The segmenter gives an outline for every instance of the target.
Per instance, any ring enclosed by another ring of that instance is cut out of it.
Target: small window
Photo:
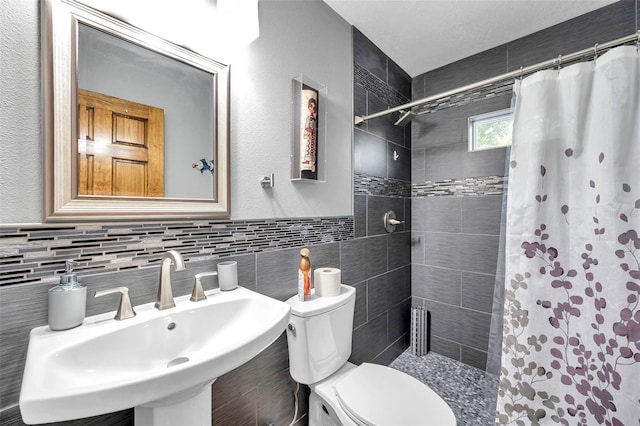
[[[469,152],[508,146],[511,145],[512,137],[513,113],[513,109],[507,109],[503,110],[478,115],[469,118]]]

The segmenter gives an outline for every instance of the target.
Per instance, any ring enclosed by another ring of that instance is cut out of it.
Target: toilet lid
[[[430,388],[414,378],[404,373],[385,366],[363,363],[335,385],[334,390],[340,404],[350,417],[359,423],[373,426],[422,425],[456,425],[455,417],[449,406]]]

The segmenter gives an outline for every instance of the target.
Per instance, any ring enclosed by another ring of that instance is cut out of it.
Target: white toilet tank
[[[295,295],[286,301],[291,307],[290,325],[287,330],[287,337],[289,354],[290,374],[297,382],[305,384],[312,384],[322,380],[331,375],[346,363],[351,353],[353,319],[356,293],[355,288],[341,284],[341,291],[339,295],[331,297],[317,297],[313,290],[310,298],[302,303]]]

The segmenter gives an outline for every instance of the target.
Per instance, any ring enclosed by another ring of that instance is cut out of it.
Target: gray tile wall
[[[341,244],[341,263],[350,266],[343,268],[343,283],[354,285],[357,289],[356,312],[354,323],[353,351],[351,361],[358,364],[365,361],[388,364],[408,346],[408,338],[411,286],[410,214],[411,190],[411,127],[394,126],[396,115],[370,121],[354,128],[354,217],[355,239]],[[354,56],[354,110],[356,115],[365,115],[408,102],[411,95],[411,78],[359,31],[353,28]],[[394,210],[398,219],[405,222],[390,235],[383,227],[383,216],[387,210]]]
[[[312,267],[334,267],[353,271],[361,266],[358,257],[340,254],[363,252],[348,245],[345,250],[340,245],[353,239],[353,218],[339,218],[212,222],[145,224],[32,226],[23,228],[2,228],[0,243],[0,262],[3,274],[0,289],[0,425],[22,425],[18,401],[30,329],[47,324],[47,291],[53,284],[51,279],[67,257],[85,256],[81,243],[73,243],[90,230],[92,246],[79,271],[80,281],[88,285],[90,293],[118,285],[128,286],[133,306],[155,301],[159,272],[158,261],[165,249],[172,248],[183,253],[186,261],[186,271],[172,272],[172,287],[175,296],[190,294],[195,273],[215,270],[217,262],[225,260],[238,260],[239,281],[242,286],[280,300],[286,300],[296,293],[299,250],[305,240],[310,243]],[[213,424],[289,424],[294,413],[293,394],[295,384],[290,377],[286,336],[282,334],[269,348],[248,363],[217,379],[213,386]],[[116,413],[63,423],[71,425],[133,425],[132,409]],[[198,240],[217,237],[222,232],[226,240],[213,246],[231,246],[233,255],[226,249],[224,256],[196,249],[193,243]],[[113,300],[88,297],[87,302],[87,316],[116,310]],[[110,232],[127,236],[126,241],[118,244],[139,249],[140,259],[135,258],[136,250],[119,248],[114,251],[128,254],[120,260],[111,249],[114,237]],[[301,385],[299,414],[303,416],[307,413],[308,388]],[[164,229],[160,234],[171,244],[165,247],[162,238],[150,238],[142,229]],[[360,310],[366,314],[366,292],[358,296]],[[373,253],[377,253],[387,247],[382,238]],[[268,234],[269,245],[262,244],[263,232]],[[22,278],[18,278],[13,266],[23,264],[18,269]],[[386,253],[372,256],[376,259],[386,258]],[[377,264],[369,268],[379,276]],[[102,251],[96,254],[94,246],[103,246]]]
[[[483,97],[475,93],[463,94],[451,103],[435,104],[428,109],[434,112],[418,116],[412,123],[412,248],[412,304],[428,308],[430,315],[431,327],[430,350],[483,369],[486,365],[500,230],[500,222],[502,198],[500,188],[504,174],[505,148],[472,153],[467,152],[468,134],[467,120],[469,116],[509,107],[512,93],[499,87],[488,91],[489,96]],[[622,0],[593,12],[413,78],[413,99],[423,98],[542,61],[634,33],[638,30],[638,0]]]

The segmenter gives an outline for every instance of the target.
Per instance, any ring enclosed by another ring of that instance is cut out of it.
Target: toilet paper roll
[[[341,271],[337,268],[318,268],[314,270],[314,283],[316,296],[323,297],[330,297],[340,295]]]

